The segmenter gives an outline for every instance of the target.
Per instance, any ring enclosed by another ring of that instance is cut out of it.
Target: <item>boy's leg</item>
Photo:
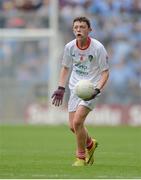
[[[87,128],[85,126],[86,140],[86,147],[88,150],[92,148],[91,147],[93,146],[93,140],[92,139],[88,134]],[[74,134],[75,132],[73,125],[73,121],[75,114],[75,112],[69,112],[69,125],[70,129]]]
[[[75,133],[73,125],[73,120],[75,113],[76,112],[69,112],[69,127],[72,132]]]
[[[75,113],[73,120],[73,127],[75,132],[77,144],[77,152],[76,154],[78,158],[86,160],[85,159],[86,155],[85,153],[87,138],[87,134],[86,130],[84,126],[84,122],[86,118],[86,117],[90,111],[90,109],[84,106],[79,106],[76,112]]]
[[[77,156],[76,161],[71,165],[76,166],[85,166],[86,164],[86,162],[84,158],[86,157],[84,155],[86,154],[83,152],[79,152],[79,154],[77,150],[76,154],[76,158]],[[75,114],[75,112],[69,112],[69,126],[71,131],[75,134],[75,131],[73,125],[73,121]],[[82,157],[83,155],[83,159]]]
[[[86,156],[86,162],[91,165],[92,165],[94,161],[93,154],[96,147],[95,140],[91,138],[88,134],[88,132],[85,126],[86,140],[86,145],[85,143],[86,147],[85,146],[86,150],[87,148],[86,155],[84,151],[80,151],[79,154],[77,150],[77,157],[84,159],[84,156]],[[76,112],[75,111],[73,112],[69,112],[69,126],[72,132],[75,133],[73,122],[74,118]],[[77,162],[78,164],[82,164],[82,162]]]

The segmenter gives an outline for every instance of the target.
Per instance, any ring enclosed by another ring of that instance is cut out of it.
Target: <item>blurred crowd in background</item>
[[[101,99],[102,103],[119,103],[126,104],[141,103],[141,29],[141,0],[59,0],[59,25],[60,35],[62,34],[64,44],[75,38],[74,37],[72,31],[72,22],[74,17],[83,15],[90,18],[93,30],[91,36],[97,39],[104,44],[108,52],[110,67],[110,78],[104,94]],[[31,41],[26,42],[9,40],[4,41],[0,40],[0,78],[8,77],[17,79],[20,83],[26,85],[31,84],[38,85],[47,83],[49,77],[48,56],[48,39],[35,42]],[[50,0],[0,0],[0,28],[48,28],[50,25],[49,19],[50,7]]]

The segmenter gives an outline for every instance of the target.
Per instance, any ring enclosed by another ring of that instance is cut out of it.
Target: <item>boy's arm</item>
[[[101,78],[96,88],[95,89],[93,94],[91,98],[86,99],[86,101],[88,101],[95,98],[101,91],[106,83],[109,77],[109,70],[106,70],[101,73]]]
[[[64,87],[65,88],[68,76],[69,72],[69,68],[64,66],[61,68],[59,80],[59,86]]]
[[[64,66],[61,68],[61,70],[59,80],[59,85],[57,90],[53,93],[52,98],[53,98],[52,103],[53,104],[56,106],[60,106],[61,105],[63,101],[63,97],[65,92],[65,88],[69,72],[69,68],[68,68]]]
[[[103,89],[103,88],[107,81],[109,77],[109,70],[106,70],[101,73],[101,78],[97,86],[97,87],[99,90]]]

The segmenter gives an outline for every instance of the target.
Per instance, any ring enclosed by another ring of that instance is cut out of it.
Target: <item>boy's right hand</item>
[[[53,93],[52,98],[53,98],[52,103],[53,104],[56,106],[60,106],[61,105],[63,101],[63,97],[65,92],[65,88],[61,86],[59,86],[57,90]]]

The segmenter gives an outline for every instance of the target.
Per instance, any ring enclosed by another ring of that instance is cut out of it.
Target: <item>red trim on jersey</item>
[[[89,36],[87,39],[87,46],[84,48],[79,47],[78,45],[78,41],[76,41],[76,43],[77,47],[81,50],[85,50],[89,47],[91,42],[91,38]]]

